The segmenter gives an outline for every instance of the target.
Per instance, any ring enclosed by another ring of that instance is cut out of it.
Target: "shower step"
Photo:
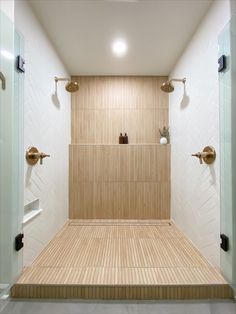
[[[32,265],[25,270],[11,290],[11,297],[16,298],[46,298],[89,299],[139,299],[143,300],[210,299],[230,299],[234,297],[233,291],[222,276],[201,254],[172,221],[135,221],[71,220],[66,225],[54,238],[37,258]]]
[[[173,285],[165,286],[167,285],[149,286],[143,286],[139,285],[135,286],[119,286],[85,285],[39,285],[35,284],[31,285],[25,284],[17,284],[12,287],[11,294],[11,298],[33,298],[66,299],[108,299],[141,300],[176,300],[199,299],[233,299],[234,295],[230,286],[226,284],[218,285]]]

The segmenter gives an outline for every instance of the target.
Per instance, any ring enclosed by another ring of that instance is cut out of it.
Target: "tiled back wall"
[[[106,219],[165,219],[170,217],[170,169],[169,165],[170,159],[170,146],[159,146],[159,129],[168,123],[168,95],[160,91],[160,85],[168,78],[164,77],[72,77],[80,84],[80,90],[72,95],[72,144],[70,148],[70,207],[69,214],[70,218]],[[130,145],[117,145],[120,132],[127,132]]]
[[[87,144],[117,144],[119,133],[124,132],[128,133],[130,143],[157,143],[159,139],[159,135],[158,128],[168,123],[168,95],[160,91],[160,84],[167,79],[165,77],[73,77],[73,79],[79,82],[80,90],[72,95],[72,144],[86,143]]]

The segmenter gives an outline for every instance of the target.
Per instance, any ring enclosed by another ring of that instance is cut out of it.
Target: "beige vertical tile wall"
[[[168,219],[170,215],[170,146],[159,146],[159,128],[168,125],[168,95],[160,91],[160,86],[167,77],[81,77],[77,76],[72,78],[80,84],[80,90],[72,95],[72,110],[71,123],[72,143],[70,147],[70,207],[69,214],[70,218],[99,219]],[[118,145],[119,132],[127,132],[130,145]]]

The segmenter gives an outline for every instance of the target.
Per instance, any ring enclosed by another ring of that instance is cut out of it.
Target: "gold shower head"
[[[182,78],[184,79],[171,79],[163,83],[160,88],[163,92],[170,93],[174,91],[174,85],[172,83],[173,81],[182,82],[184,85],[186,81],[186,78]]]
[[[68,82],[65,87],[66,90],[71,93],[74,92],[78,91],[79,90],[79,86],[77,82],[73,81],[69,78],[60,78],[56,77],[54,78],[56,83],[59,81],[68,81]]]
[[[67,91],[71,93],[74,92],[78,91],[79,87],[78,83],[73,81],[69,81],[66,85],[65,87]]]

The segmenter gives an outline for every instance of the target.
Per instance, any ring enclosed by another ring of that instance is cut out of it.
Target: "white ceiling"
[[[200,22],[206,13],[213,0],[161,0],[151,1],[147,0],[137,1],[67,0],[30,0],[32,7],[71,75],[168,75],[182,53],[184,48],[192,36]],[[127,41],[128,49],[126,56],[118,58],[113,55],[111,48],[112,41],[116,38],[123,38]]]

